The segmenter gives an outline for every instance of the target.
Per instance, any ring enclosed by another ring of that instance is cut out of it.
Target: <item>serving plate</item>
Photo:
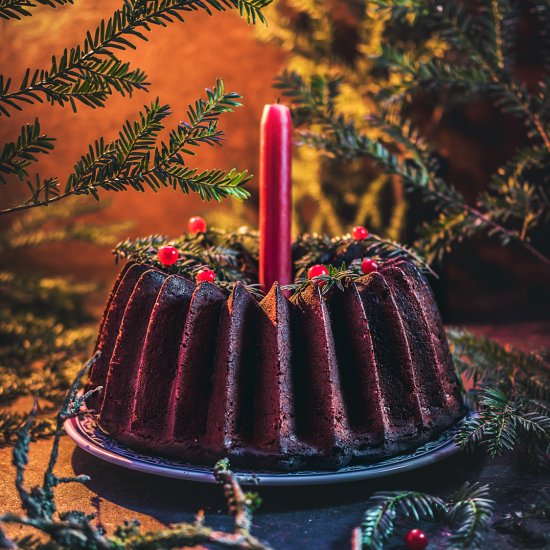
[[[393,475],[421,468],[442,460],[460,451],[453,439],[464,419],[452,428],[442,433],[438,438],[423,445],[411,452],[368,464],[346,466],[336,471],[318,470],[307,470],[283,473],[262,471],[234,470],[240,483],[244,485],[258,484],[266,486],[318,485],[339,483],[370,479]],[[151,456],[129,448],[110,437],[98,427],[93,415],[87,413],[68,419],[65,424],[65,430],[78,446],[87,452],[99,458],[122,467],[150,474],[186,480],[210,483],[215,483],[211,466],[198,466],[159,456]]]

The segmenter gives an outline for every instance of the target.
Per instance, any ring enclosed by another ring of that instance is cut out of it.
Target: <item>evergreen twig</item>
[[[6,184],[6,175],[15,175],[21,180],[28,176],[27,167],[32,163],[38,160],[36,155],[41,154],[48,154],[54,147],[53,143],[55,139],[41,133],[38,119],[35,119],[34,124],[28,124],[21,128],[20,134],[16,142],[8,142],[4,144],[3,148],[0,152],[0,184]]]
[[[122,241],[113,251],[117,261],[121,259],[151,264],[160,269],[172,273],[177,273],[193,280],[198,272],[207,266],[216,273],[216,284],[226,291],[230,291],[234,282],[242,281],[252,293],[259,297],[258,289],[255,284],[257,280],[259,256],[258,233],[243,227],[233,232],[228,232],[217,229],[209,229],[206,233],[195,235],[185,235],[175,240],[161,235],[152,235],[138,239]],[[293,246],[293,270],[296,282],[286,287],[298,294],[313,282],[302,277],[309,267],[319,263],[327,265],[330,271],[328,276],[319,278],[325,283],[322,288],[323,293],[327,292],[335,285],[341,289],[346,279],[355,278],[361,275],[360,262],[362,257],[373,257],[385,263],[398,263],[402,261],[410,261],[423,270],[431,272],[423,260],[415,251],[395,242],[370,234],[368,238],[360,241],[354,239],[349,234],[332,238],[325,235],[299,235]],[[179,251],[179,260],[170,267],[162,266],[157,257],[159,248],[167,245],[174,246]],[[349,263],[349,270],[344,266]]]
[[[38,6],[38,5],[47,6],[54,8],[68,4],[73,4],[75,0],[0,0],[0,19],[10,20],[11,19],[15,19],[19,20],[23,17],[32,15],[31,10]]]
[[[300,143],[308,145],[335,159],[346,160],[367,157],[376,161],[385,172],[400,177],[407,188],[420,190],[425,199],[433,203],[439,214],[435,221],[426,224],[417,245],[431,262],[442,257],[455,243],[481,232],[499,239],[502,244],[518,243],[545,264],[550,265],[550,258],[531,241],[532,228],[550,221],[547,167],[549,159],[550,141],[548,98],[548,77],[543,78],[535,91],[528,90],[510,69],[510,59],[518,13],[511,3],[489,1],[473,14],[457,2],[447,2],[436,8],[418,0],[403,2],[377,0],[374,4],[396,22],[407,20],[423,26],[432,39],[438,41],[446,55],[442,57],[426,55],[421,48],[415,55],[384,43],[373,63],[394,77],[373,96],[364,98],[366,102],[372,100],[381,116],[358,121],[342,113],[341,102],[349,92],[350,78],[343,64],[336,75],[327,68],[326,73],[316,72],[306,77],[295,71],[283,71],[275,84],[291,102],[293,118],[300,129]],[[470,94],[485,92],[492,95],[501,111],[519,116],[525,123],[530,144],[518,152],[516,159],[499,171],[488,191],[480,195],[474,204],[469,204],[453,185],[442,178],[435,149],[403,118],[412,98],[419,91],[441,91],[462,98]],[[546,2],[535,2],[537,16],[544,21],[550,11]],[[379,130],[379,136],[371,137],[373,125]],[[544,28],[541,32],[544,38],[548,31]]]
[[[543,353],[528,353],[504,347],[486,337],[476,337],[470,333],[459,329],[450,329],[448,333],[457,369],[473,383],[469,396],[479,409],[479,415],[467,420],[461,428],[456,438],[457,443],[464,448],[472,448],[479,445],[484,446],[492,457],[519,448],[530,463],[537,469],[541,470],[549,468],[548,452],[550,448],[550,364]]]
[[[165,26],[175,21],[183,21],[183,13],[202,10],[210,14],[212,10],[222,11],[235,8],[253,24],[258,20],[265,22],[261,10],[272,0],[126,0],[121,8],[117,9],[107,21],[102,20],[95,30],[87,33],[82,45],[65,50],[61,56],[54,56],[49,69],[27,70],[18,88],[12,88],[12,80],[0,74],[0,115],[10,116],[10,109],[22,110],[22,104],[46,101],[63,106],[69,103],[76,112],[78,102],[93,108],[104,106],[107,98],[115,92],[131,95],[136,90],[148,89],[147,75],[140,69],[132,69],[129,63],[123,62],[116,57],[116,52],[130,48],[135,49],[135,39],[147,40],[146,34],[155,26]]]
[[[492,514],[493,501],[488,499],[488,486],[476,483],[470,484],[466,483],[446,502],[438,497],[415,491],[397,491],[376,493],[369,500],[370,506],[365,512],[361,526],[355,530],[352,541],[354,550],[381,550],[394,533],[398,515],[418,521],[422,519],[453,527],[454,531],[449,538],[447,547],[452,549],[467,548],[474,549],[481,548],[484,535],[489,526],[489,522]]]
[[[188,111],[188,121],[183,122],[169,134],[169,144],[162,142],[159,148],[155,148],[157,135],[164,127],[161,121],[170,113],[168,105],[162,105],[157,98],[150,106],[145,106],[145,110],[134,123],[126,122],[115,141],[107,143],[101,138],[88,148],[88,152],[76,163],[64,186],[55,177],[41,181],[37,175],[35,183],[27,182],[32,194],[27,202],[0,211],[0,216],[54,203],[72,196],[91,195],[99,201],[99,190],[120,192],[130,188],[143,192],[146,186],[155,192],[164,187],[171,187],[185,193],[196,192],[205,200],[218,200],[230,196],[241,200],[249,197],[249,192],[242,187],[251,177],[247,171],[199,170],[185,166],[183,154],[194,155],[191,148],[202,144],[215,145],[220,143],[225,135],[218,128],[218,116],[242,105],[237,101],[241,96],[234,92],[226,92],[222,80],[218,79],[212,90],[206,89],[207,100],[199,99]]]

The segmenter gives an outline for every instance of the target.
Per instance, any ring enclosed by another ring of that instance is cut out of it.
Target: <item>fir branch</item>
[[[31,10],[39,5],[48,6],[54,8],[68,4],[73,4],[75,0],[0,0],[0,19],[8,20],[13,19],[19,20],[23,17],[32,15]]]
[[[6,184],[6,180],[5,175],[15,175],[21,180],[28,176],[26,168],[32,163],[38,160],[36,155],[41,154],[48,154],[54,147],[53,143],[55,139],[41,133],[38,119],[35,119],[34,124],[28,124],[21,128],[20,134],[16,142],[6,142],[0,153],[0,184]]]
[[[517,449],[524,453],[529,463],[541,470],[548,467],[547,453],[550,446],[550,408],[548,404],[550,397],[550,365],[543,353],[527,353],[501,346],[492,340],[455,329],[449,329],[449,338],[457,369],[474,384],[469,393],[479,411],[479,416],[468,419],[457,434],[457,444],[470,449],[480,445],[486,447],[491,457]]]
[[[488,529],[493,511],[494,501],[488,499],[489,486],[476,483],[465,483],[455,494],[448,504],[448,511],[445,520],[455,529],[449,538],[449,548],[453,550],[461,548],[478,549],[483,547],[483,540],[485,533]]]
[[[102,20],[94,31],[88,32],[82,45],[64,51],[61,56],[54,56],[50,68],[46,70],[27,70],[18,89],[12,89],[11,79],[0,75],[0,115],[10,116],[10,109],[22,110],[22,104],[46,101],[63,106],[69,103],[76,112],[78,102],[93,108],[104,106],[109,96],[116,92],[131,95],[134,91],[148,89],[147,75],[139,69],[131,69],[129,64],[118,60],[115,55],[118,50],[135,49],[135,39],[148,40],[146,35],[155,25],[164,27],[175,21],[183,21],[183,16],[186,12],[203,10],[210,14],[211,10],[222,11],[235,8],[252,23],[265,20],[261,11],[272,0],[156,0],[149,2],[141,0],[128,0],[106,21]]]
[[[154,235],[119,243],[113,252],[117,262],[122,259],[150,264],[169,273],[178,273],[192,280],[201,269],[208,267],[216,272],[216,284],[226,291],[230,291],[233,283],[241,280],[253,294],[260,296],[253,282],[257,281],[258,259],[258,233],[243,227],[233,232],[227,232],[216,229],[209,229],[206,233],[197,235],[185,235],[176,239],[170,239],[166,236]],[[372,257],[385,264],[397,264],[403,261],[410,261],[425,272],[430,270],[415,251],[397,243],[372,234],[366,239],[358,241],[348,234],[340,237],[329,238],[325,235],[309,235],[305,234],[298,237],[293,246],[293,268],[296,282],[287,288],[293,290],[303,289],[312,282],[301,278],[305,272],[311,265],[319,263],[330,265],[332,271],[323,287],[324,294],[335,284],[340,287],[348,277],[355,278],[361,274],[359,263],[363,257]],[[179,251],[179,259],[173,266],[167,267],[160,263],[157,256],[159,248],[167,245],[174,246]],[[344,265],[340,270],[332,266],[350,263],[349,271]]]
[[[413,249],[389,239],[384,239],[377,235],[370,233],[367,239],[357,241],[349,234],[331,238],[325,235],[309,234],[299,235],[293,246],[293,256],[297,277],[302,276],[311,265],[318,264],[330,264],[337,265],[343,262],[348,263],[360,257],[374,257],[386,262],[408,261],[414,264],[421,270],[436,276],[420,254]]]
[[[516,14],[508,2],[497,0],[489,0],[487,9],[478,11],[474,18],[456,2],[445,3],[437,10],[431,10],[421,2],[396,3],[401,13],[412,13],[427,20],[432,26],[462,54],[464,61],[449,63],[437,61],[423,61],[416,65],[404,55],[397,53],[382,57],[383,61],[405,74],[416,76],[403,80],[400,96],[411,93],[418,89],[459,85],[462,92],[475,93],[483,88],[495,96],[497,105],[505,112],[517,115],[523,119],[529,131],[529,136],[541,140],[547,150],[550,151],[550,134],[541,112],[541,103],[537,95],[533,94],[507,70],[504,54],[504,28],[508,39],[510,35],[509,27],[516,22]],[[380,9],[393,9],[394,2],[375,0]]]
[[[195,235],[185,235],[175,240],[159,234],[133,240],[129,239],[118,244],[113,252],[117,262],[122,259],[150,264],[162,270],[182,275],[193,281],[197,273],[204,268],[212,269],[216,274],[216,284],[225,291],[230,293],[233,283],[240,281],[254,294],[258,293],[253,281],[257,276],[258,259],[257,254],[257,233],[249,231],[244,228],[234,232],[227,232],[213,228],[203,234]],[[176,247],[179,253],[179,260],[173,266],[167,267],[162,265],[158,260],[157,255],[159,248],[167,245]]]
[[[382,548],[384,544],[393,535],[397,514],[401,513],[404,517],[414,517],[418,519],[434,519],[441,516],[445,509],[445,503],[437,497],[414,491],[402,491],[387,492],[375,493],[368,501],[373,504],[365,512],[361,525],[361,540],[362,548],[377,550]]]
[[[393,121],[376,119],[372,121],[383,129],[398,144],[405,147],[403,154],[395,154],[383,143],[372,140],[358,130],[354,122],[334,113],[332,95],[326,91],[337,82],[331,77],[317,77],[308,83],[296,73],[286,71],[280,75],[276,84],[292,102],[292,113],[298,125],[308,119],[310,125],[318,125],[321,131],[301,131],[301,142],[322,151],[329,156],[350,159],[365,156],[376,161],[387,173],[399,176],[407,187],[420,190],[426,199],[435,203],[440,212],[439,220],[425,225],[419,247],[425,250],[429,260],[437,259],[455,243],[468,236],[483,230],[490,236],[498,236],[504,245],[515,240],[546,264],[550,264],[550,260],[528,241],[527,230],[534,223],[535,213],[548,210],[546,196],[530,192],[520,207],[525,214],[524,230],[516,231],[504,226],[500,221],[504,216],[495,212],[487,197],[480,199],[480,207],[470,206],[456,189],[441,178],[425,144],[406,122],[401,121],[395,116]],[[514,189],[524,189],[519,183]]]
[[[222,80],[218,79],[212,90],[206,89],[207,99],[201,99],[188,109],[188,121],[184,121],[170,134],[168,143],[161,143],[160,147],[154,148],[158,134],[164,127],[161,121],[170,114],[169,106],[160,104],[158,98],[142,111],[134,123],[126,122],[115,142],[107,143],[101,138],[88,147],[88,152],[77,161],[63,188],[57,178],[51,178],[41,181],[37,174],[35,183],[27,182],[32,194],[26,203],[0,211],[0,215],[51,204],[75,195],[90,195],[99,200],[99,191],[124,191],[130,188],[143,192],[146,186],[155,192],[162,188],[170,187],[185,194],[193,192],[199,194],[203,200],[220,200],[229,196],[243,201],[250,193],[242,187],[251,177],[247,171],[199,170],[185,165],[184,154],[194,155],[192,148],[202,144],[215,145],[220,143],[225,135],[218,128],[218,118],[221,114],[231,112],[242,104],[237,101],[241,96],[234,92],[226,92]]]
[[[345,289],[345,285],[354,280],[362,276],[360,269],[347,269],[344,262],[339,269],[331,264],[326,265],[328,272],[326,275],[319,275],[312,278],[299,278],[293,283],[282,287],[282,290],[292,291],[291,300],[297,301],[302,293],[308,288],[315,285],[320,288],[322,295],[328,294],[334,287],[342,291]]]
[[[418,521],[422,519],[453,527],[455,531],[449,538],[449,548],[481,548],[484,535],[489,526],[492,511],[493,501],[487,499],[488,485],[470,484],[465,483],[447,502],[438,497],[414,491],[399,491],[376,493],[368,500],[372,505],[366,510],[361,526],[354,531],[354,550],[367,549],[380,550],[393,535],[398,515]]]
[[[505,450],[510,451],[514,448],[517,438],[517,432],[514,414],[515,410],[508,397],[499,390],[488,388],[480,392],[481,406],[481,412],[479,417],[469,420],[461,429],[456,439],[459,446],[471,448],[484,442],[487,446],[489,453],[492,457],[502,454]]]
[[[464,375],[474,383],[474,387],[485,386],[497,386],[507,391],[512,389],[511,381],[513,380],[515,387],[523,392],[527,391],[529,387],[529,380],[535,377],[550,377],[550,364],[541,352],[525,352],[508,346],[504,346],[484,336],[477,336],[467,330],[450,327],[447,332],[453,355],[461,361],[460,373]],[[527,397],[540,398],[540,395],[527,393]],[[550,397],[550,393],[546,393],[548,399]]]

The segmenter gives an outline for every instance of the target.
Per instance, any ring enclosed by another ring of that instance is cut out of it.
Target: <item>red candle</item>
[[[291,185],[291,153],[292,125],[290,111],[285,105],[265,105],[261,123],[260,152],[260,227],[259,282],[267,293],[276,280],[281,285],[291,284],[291,224],[292,208]]]

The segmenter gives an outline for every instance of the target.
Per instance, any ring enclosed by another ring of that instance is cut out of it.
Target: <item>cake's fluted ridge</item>
[[[423,275],[409,263],[382,266],[379,271],[346,283],[344,290],[334,289],[324,296],[319,285],[311,284],[294,300],[289,300],[276,283],[260,302],[240,283],[236,283],[229,298],[218,286],[205,282],[199,284],[140,264],[129,264],[122,272],[110,296],[101,325],[97,344],[103,355],[91,374],[90,386],[106,385],[97,399],[100,425],[124,443],[157,454],[163,454],[194,462],[211,463],[227,455],[236,464],[268,468],[291,469],[314,466],[334,468],[356,460],[370,460],[408,450],[433,437],[464,414],[460,391],[435,299]]]

